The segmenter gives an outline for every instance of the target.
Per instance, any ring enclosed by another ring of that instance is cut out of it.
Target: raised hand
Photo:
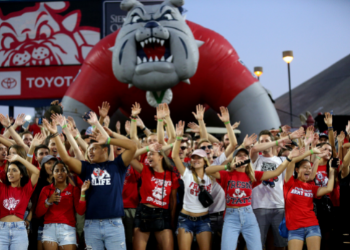
[[[13,163],[11,162],[20,161],[22,159],[24,158],[22,158],[17,154],[13,154],[11,155],[6,156],[6,158],[9,162]]]
[[[196,120],[203,120],[204,116],[205,109],[204,109],[203,105],[200,105],[200,104],[196,106],[196,113],[192,112],[192,113],[194,116]]]
[[[43,123],[45,127],[49,132],[53,134],[57,133],[57,125],[55,120],[53,120],[51,124],[45,119],[43,119]]]
[[[285,148],[286,145],[291,143],[291,140],[288,138],[282,138],[278,140],[278,146],[284,148]]]
[[[217,114],[219,118],[223,123],[228,122],[230,122],[230,118],[229,113],[227,107],[220,107],[221,116],[220,114]]]
[[[252,135],[248,137],[248,135],[246,135],[246,137],[244,139],[243,143],[244,147],[246,147],[251,146],[251,145],[256,143],[257,141],[257,136],[256,134],[252,134]]]
[[[65,117],[60,114],[52,114],[51,117],[51,119],[56,121],[56,123],[62,127],[66,124],[66,120]]]
[[[300,127],[299,129],[290,134],[290,138],[292,139],[296,139],[300,138],[304,135],[304,131],[303,127]]]
[[[116,124],[116,130],[119,131],[120,131],[121,127],[121,125],[120,121],[117,121]]]
[[[164,104],[159,104],[157,108],[157,119],[159,119],[163,120],[166,116],[166,111],[164,109]]]
[[[132,117],[136,117],[141,113],[141,109],[140,104],[136,102],[136,103],[132,105],[131,114]]]
[[[90,180],[86,180],[86,182],[85,180],[81,188],[81,192],[85,193],[89,188],[90,186]]]
[[[110,108],[110,104],[107,102],[103,102],[102,104],[102,108],[99,107],[101,106],[98,106],[99,112],[100,117],[105,118],[108,114]]]
[[[76,124],[74,120],[71,116],[67,116],[69,117],[67,118],[69,123],[70,121],[74,129],[76,126]]]
[[[90,112],[89,115],[90,118],[87,120],[88,123],[93,126],[97,124],[98,122],[97,116],[94,112]]]
[[[324,121],[325,123],[328,127],[332,127],[332,115],[328,112],[326,112],[325,115]]]
[[[145,126],[142,120],[138,115],[136,121],[137,122],[137,126],[141,128],[142,130]]]
[[[130,127],[131,125],[129,120],[128,119],[125,123],[125,129],[128,135],[129,133],[130,135]]]
[[[313,142],[314,138],[314,127],[312,126],[310,126],[307,128],[306,135],[304,142],[305,145],[309,145]]]
[[[288,158],[292,159],[297,157],[303,154],[304,154],[305,150],[305,148],[298,149],[296,146],[290,153],[289,152]]]
[[[232,126],[232,128],[233,130],[238,128],[240,124],[240,120],[239,122],[235,122]]]
[[[97,142],[93,144],[106,144],[108,138],[105,136],[104,135],[104,134],[96,132],[95,130],[91,136],[90,134],[90,138],[96,141]]]
[[[181,137],[184,133],[185,122],[183,121],[179,121],[177,125],[176,123],[176,136],[177,136]]]
[[[285,125],[281,127],[283,132],[289,132],[291,128],[289,125]]]
[[[149,145],[149,149],[154,152],[158,152],[162,149],[162,145],[158,143],[154,143]]]
[[[313,141],[312,144],[314,148],[317,144],[319,139],[319,134],[318,133],[314,133]]]
[[[341,132],[337,137],[338,143],[342,143],[343,145],[345,137],[345,134],[342,130]]]
[[[39,133],[37,133],[34,137],[31,144],[33,146],[37,146],[42,144],[45,139],[45,136],[43,134]]]
[[[107,115],[104,119],[104,125],[108,127],[109,127],[110,121],[110,117]]]
[[[164,103],[163,106],[164,111],[165,115],[165,117],[170,117],[170,111],[169,107],[167,103]]]
[[[25,116],[27,115],[23,114],[19,114],[21,115],[18,115],[15,121],[15,123],[18,127],[22,126],[25,122]]]
[[[194,133],[198,133],[200,132],[200,128],[199,125],[193,122],[189,122],[191,123],[188,123],[188,127],[193,131],[190,131]]]
[[[7,128],[8,127],[11,125],[8,115],[6,115],[6,117],[2,114],[0,114],[0,121],[3,126]]]

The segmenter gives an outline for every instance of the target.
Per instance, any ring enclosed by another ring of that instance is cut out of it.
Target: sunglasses
[[[205,150],[208,148],[210,150],[213,148],[212,145],[207,145],[209,146],[204,146],[200,147],[200,149]]]
[[[186,146],[182,146],[179,148],[183,151],[187,149],[187,147]]]

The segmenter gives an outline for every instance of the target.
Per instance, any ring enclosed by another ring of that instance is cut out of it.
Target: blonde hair
[[[200,139],[197,145],[197,148],[199,148],[201,144],[205,142],[208,143],[212,144],[208,139],[204,138],[203,138],[201,139]]]
[[[252,166],[251,162],[250,162],[245,169],[245,172],[248,176],[251,182],[254,183],[256,181],[255,176],[255,172]],[[236,162],[236,157],[234,157],[233,160],[233,162]],[[234,169],[233,171],[235,171]]]
[[[191,162],[190,169],[192,172],[193,177],[195,182],[198,183],[199,183],[197,175],[195,172],[195,170]],[[206,164],[202,167],[205,169],[205,168],[210,166],[210,164],[209,160],[205,157],[201,158],[204,160],[204,164]],[[212,183],[215,179],[210,175],[207,176],[211,179]],[[205,174],[205,171],[204,172]]]

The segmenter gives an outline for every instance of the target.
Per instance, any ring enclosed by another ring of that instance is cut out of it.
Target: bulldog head
[[[194,75],[197,69],[199,57],[198,47],[204,43],[200,41],[196,41],[191,31],[180,12],[179,8],[184,4],[184,0],[165,0],[161,5],[151,5],[145,6],[136,0],[124,0],[121,4],[121,8],[128,12],[123,25],[116,39],[115,46],[110,49],[114,52],[112,61],[114,74],[117,79],[122,82],[131,84],[140,89],[148,91],[161,91],[173,87],[181,81],[189,83],[188,79]]]

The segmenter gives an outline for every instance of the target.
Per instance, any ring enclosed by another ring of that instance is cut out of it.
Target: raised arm
[[[57,147],[58,153],[62,161],[66,164],[67,164],[71,171],[77,174],[81,173],[82,164],[79,160],[69,156],[66,150],[66,149],[58,135],[57,130],[57,125],[55,120],[53,120],[51,124],[45,119],[43,119],[43,122],[48,130],[52,135],[54,139],[55,143]]]
[[[110,108],[110,104],[107,102],[103,102],[102,105],[102,107],[98,106],[100,118],[99,117],[99,122],[102,127],[104,120],[108,114]]]
[[[0,143],[4,144],[6,147],[9,147],[13,145],[14,143],[15,145],[15,143],[11,141],[11,140],[0,134]]]
[[[16,144],[22,146],[25,150],[27,154],[29,150],[29,148],[23,141],[18,133],[14,130],[13,125],[11,127],[11,123],[9,121],[8,116],[7,118],[0,114],[0,120],[3,126],[4,126],[9,129],[8,130],[12,138],[15,140]],[[25,114],[22,114],[18,116],[15,122],[21,122],[23,118],[24,121]]]
[[[342,178],[345,178],[349,173],[350,157],[350,150],[348,150],[344,158],[344,160],[342,164],[343,166],[341,172]]]
[[[172,153],[172,158],[174,162],[177,169],[181,175],[182,177],[184,173],[186,168],[185,167],[183,164],[182,160],[180,159],[179,152],[180,147],[182,140],[182,138],[184,131],[185,122],[180,120],[176,126],[176,139],[174,147]]]
[[[287,138],[281,138],[281,139],[274,141],[266,143],[258,143],[254,145],[251,149],[251,155],[253,155],[259,152],[270,148],[274,146],[279,146],[283,147],[291,141]],[[252,158],[253,162],[255,162],[256,158],[254,161]]]
[[[233,127],[231,126],[229,112],[227,108],[225,107],[220,107],[221,116],[219,113],[218,115],[219,119],[224,123],[227,130],[230,143],[226,149],[225,152],[226,157],[227,157],[232,154],[235,149],[237,145],[237,141],[236,136],[235,136]],[[235,129],[236,128],[239,126],[240,122],[236,122],[234,125]]]
[[[141,109],[140,104],[136,102],[136,103],[132,105],[131,112],[131,118],[130,135],[130,139],[139,144],[139,140],[137,134],[137,118],[140,113],[141,113]]]
[[[204,121],[204,114],[205,110],[203,106],[199,104],[199,105],[196,106],[196,113],[192,112],[192,113],[198,122],[200,128],[199,132],[201,140],[202,139],[208,139],[208,136],[206,127]]]
[[[329,164],[329,177],[327,187],[320,187],[317,192],[317,196],[320,197],[324,195],[328,194],[332,192],[334,187],[334,170],[335,172],[334,168],[331,167],[331,162],[332,164],[333,159],[330,159]],[[338,164],[339,166],[339,163]]]
[[[27,154],[26,160],[30,163],[32,163],[33,153],[34,155],[35,148],[43,143],[45,139],[44,135],[40,133],[39,133],[35,135],[31,143],[31,145]]]
[[[305,148],[300,149],[300,151],[296,146],[289,154],[287,158],[287,162],[288,162],[287,168],[285,176],[285,182],[288,182],[291,177],[293,176],[295,167],[295,161],[293,159],[305,153]],[[292,161],[290,162],[288,161]],[[268,172],[270,172],[269,170]]]
[[[40,172],[36,167],[27,161],[23,158],[16,154],[17,155],[9,155],[5,158],[11,163],[17,161],[23,164],[26,168],[29,173],[30,171],[30,179],[33,187],[34,186],[37,184]]]
[[[158,143],[162,144],[163,145],[167,145],[167,144],[164,139],[164,132],[163,121],[165,118],[166,113],[165,112],[164,108],[164,104],[159,104],[157,108],[157,135]]]
[[[137,117],[137,125],[143,132],[146,136],[148,136],[152,133],[151,132],[144,124],[142,120],[138,115]]]
[[[188,122],[188,126],[191,130],[191,132],[200,134],[200,126],[197,124],[193,122],[190,122],[189,124]],[[214,136],[208,133],[207,132],[208,138],[208,139],[212,144],[216,143],[220,143],[220,141]]]
[[[172,120],[170,116],[170,110],[167,104],[165,102],[164,104],[165,120],[166,126],[168,137],[168,144],[175,142],[176,137],[175,133],[176,134],[174,125]]]
[[[134,156],[134,158],[136,158],[143,154],[148,152],[151,151],[157,152],[161,150],[164,150],[165,147],[169,148],[170,145],[164,146],[162,148],[162,145],[158,143],[155,143],[151,144],[147,146],[137,150]]]
[[[328,130],[329,142],[332,147],[333,153],[333,157],[336,157],[337,154],[335,146],[335,141],[333,128],[332,123],[332,115],[326,111],[324,121],[328,128]]]
[[[345,134],[342,130],[337,137],[338,145],[338,157],[342,162],[343,160],[343,147],[345,136]]]

